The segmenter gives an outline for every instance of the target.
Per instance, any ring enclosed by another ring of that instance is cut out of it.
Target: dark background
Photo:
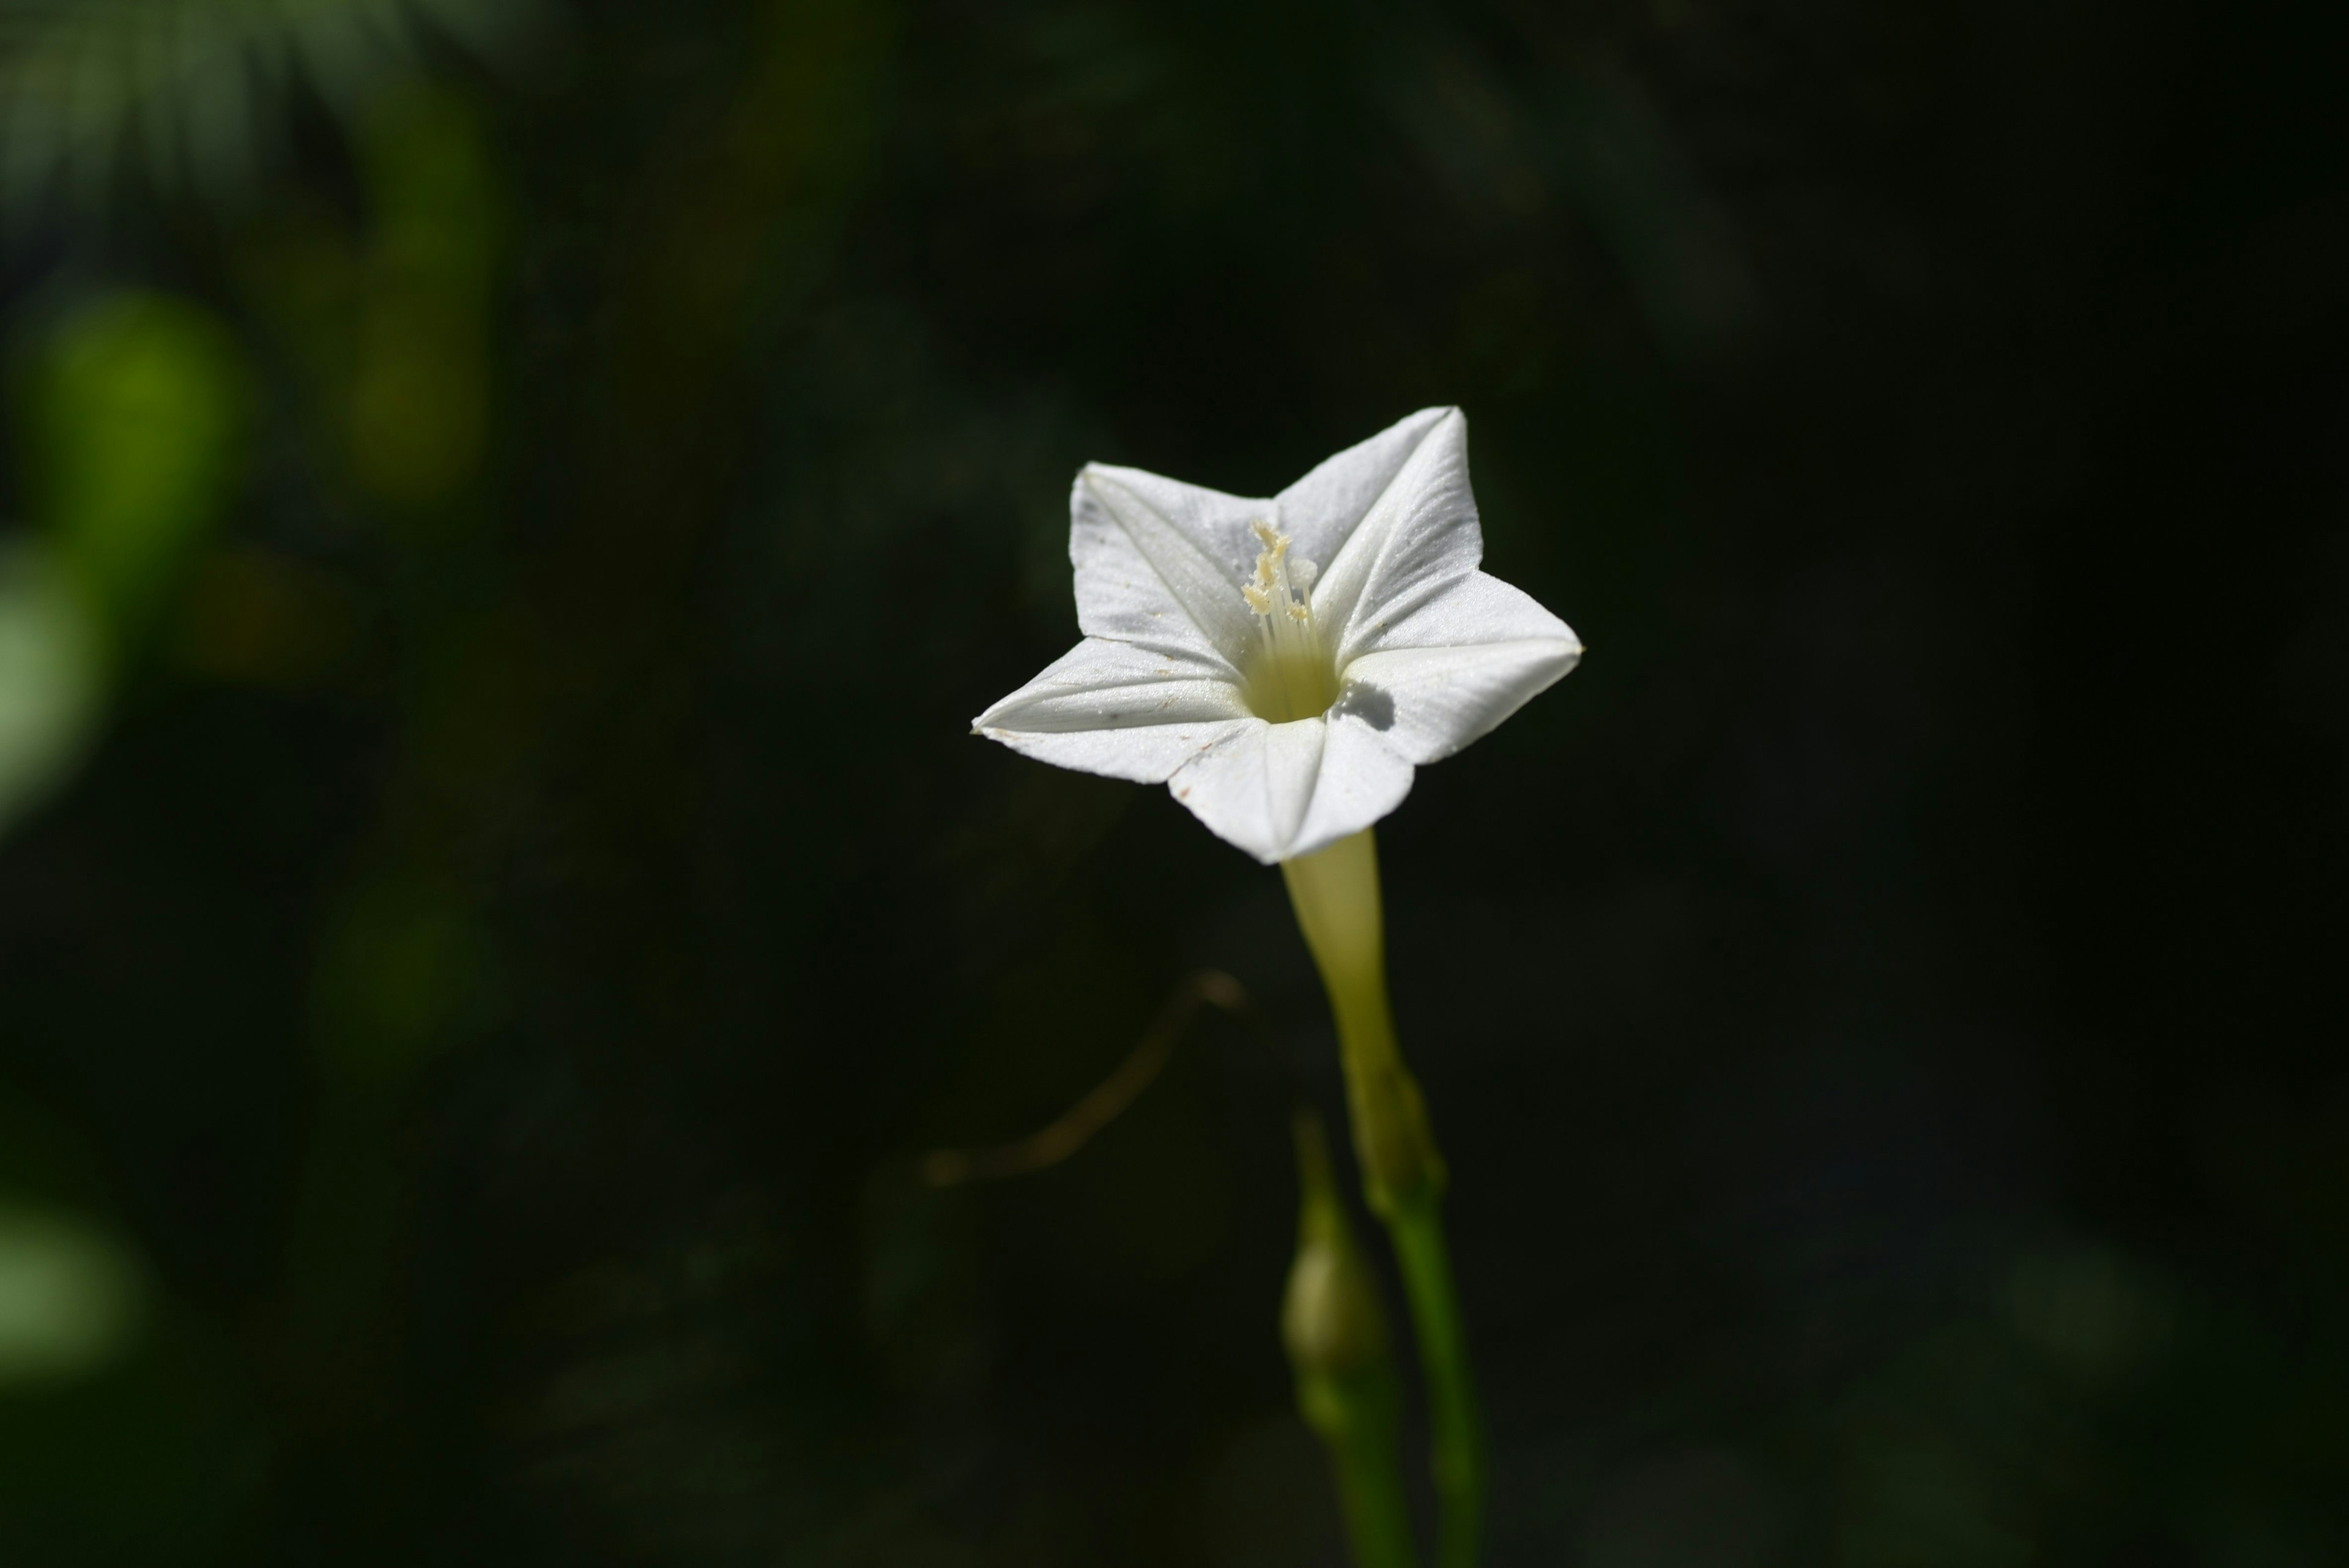
[[[1417,787],[1381,829],[1398,1019],[1452,1160],[1449,1220],[1496,1439],[1493,1563],[1625,1568],[2313,1566],[2349,1556],[2349,24],[2334,5],[1698,0],[1579,5],[605,3],[307,8],[6,5],[7,592],[0,624],[0,1560],[15,1564],[1334,1564],[1336,1517],[1274,1333],[1295,1212],[1286,1126],[1295,1084],[1336,1107],[1330,1029],[1277,877],[1211,837],[1163,792],[1050,770],[968,735],[968,719],[1071,641],[1065,490],[1091,458],[1258,494],[1423,404],[1467,410],[1491,569],[1566,616],[1591,649],[1572,677]],[[1075,1159],[1024,1180],[935,1194],[911,1174],[920,1152],[1032,1129],[1110,1071],[1197,965],[1238,976],[1275,1039],[1206,1015],[1152,1093]]]

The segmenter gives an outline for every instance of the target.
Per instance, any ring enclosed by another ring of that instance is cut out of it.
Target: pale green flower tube
[[[1369,1204],[1387,1226],[1407,1295],[1429,1396],[1432,1467],[1441,1509],[1440,1568],[1470,1568],[1479,1554],[1486,1471],[1483,1423],[1440,1215],[1445,1172],[1418,1086],[1401,1058],[1387,993],[1381,903],[1373,833],[1368,828],[1313,854],[1281,863],[1299,925],[1325,982],[1337,1024],[1355,1143]]]

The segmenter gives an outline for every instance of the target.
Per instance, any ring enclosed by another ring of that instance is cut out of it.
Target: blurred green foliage
[[[117,294],[84,303],[44,332],[21,375],[17,396],[24,449],[33,455],[24,492],[39,528],[10,544],[0,596],[0,827],[39,801],[71,770],[93,733],[107,686],[154,634],[158,619],[174,608],[191,560],[220,516],[240,475],[246,386],[235,343],[215,321],[191,306],[151,294]]]
[[[106,297],[78,309],[48,336],[23,392],[28,451],[36,456],[26,497],[56,554],[89,601],[119,656],[141,643],[174,601],[191,561],[241,479],[247,388],[237,345],[219,323],[185,301],[140,294]]]
[[[144,1288],[123,1248],[75,1214],[14,1208],[0,1211],[0,1386],[78,1376],[115,1358],[133,1334]]]
[[[506,53],[543,16],[534,0],[5,0],[0,19],[0,201],[17,216],[57,196],[84,209],[103,209],[133,174],[150,188],[193,192],[215,199],[243,197],[275,151],[296,100],[305,96],[347,121],[356,121],[387,87],[417,75],[434,41],[449,40],[491,58]]]
[[[0,828],[45,798],[78,761],[95,726],[102,701],[105,649],[100,632],[78,587],[37,544],[20,540],[0,556]]]
[[[348,441],[357,475],[370,490],[411,507],[445,500],[477,473],[487,449],[490,399],[488,333],[501,224],[501,197],[477,119],[461,99],[412,97],[389,102],[370,122],[366,141],[375,221],[350,372]]]
[[[0,1449],[9,1459],[0,1474],[0,1545],[16,1561],[71,1563],[132,1561],[171,1563],[212,1562],[248,1513],[265,1464],[266,1438],[238,1381],[237,1358],[160,1282],[139,1241],[108,1203],[102,1166],[72,1130],[11,1094],[0,1093]]]

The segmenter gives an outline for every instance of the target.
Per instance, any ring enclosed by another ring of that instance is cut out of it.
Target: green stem
[[[1417,1085],[1402,1062],[1394,1033],[1385,980],[1382,911],[1373,836],[1369,829],[1282,867],[1301,929],[1325,981],[1336,1019],[1357,1153],[1370,1206],[1387,1226],[1410,1306],[1430,1404],[1432,1467],[1441,1510],[1439,1568],[1473,1568],[1479,1552],[1486,1478],[1484,1431],[1439,1210],[1446,1174]]]
[[[1473,1568],[1480,1552],[1486,1472],[1485,1432],[1437,1202],[1432,1194],[1423,1201],[1406,1205],[1387,1220],[1409,1304],[1429,1395],[1432,1468],[1440,1507],[1439,1568]]]
[[[1400,1471],[1398,1402],[1391,1377],[1382,1389],[1325,1396],[1330,1405],[1348,1407],[1348,1414],[1332,1424],[1317,1428],[1329,1453],[1355,1568],[1420,1568],[1414,1535]],[[1300,1404],[1314,1404],[1315,1393],[1300,1384]]]

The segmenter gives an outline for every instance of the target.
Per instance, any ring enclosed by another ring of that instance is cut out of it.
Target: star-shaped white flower
[[[1488,732],[1575,666],[1582,649],[1571,629],[1524,593],[1478,570],[1484,545],[1467,470],[1465,418],[1455,409],[1427,409],[1325,462],[1275,498],[1247,500],[1124,467],[1087,464],[1073,485],[1071,549],[1081,643],[975,721],[974,731],[1050,763],[1141,782],[1161,782],[1215,833],[1268,864],[1309,854],[1374,824],[1405,797],[1416,766],[1451,754]]]

